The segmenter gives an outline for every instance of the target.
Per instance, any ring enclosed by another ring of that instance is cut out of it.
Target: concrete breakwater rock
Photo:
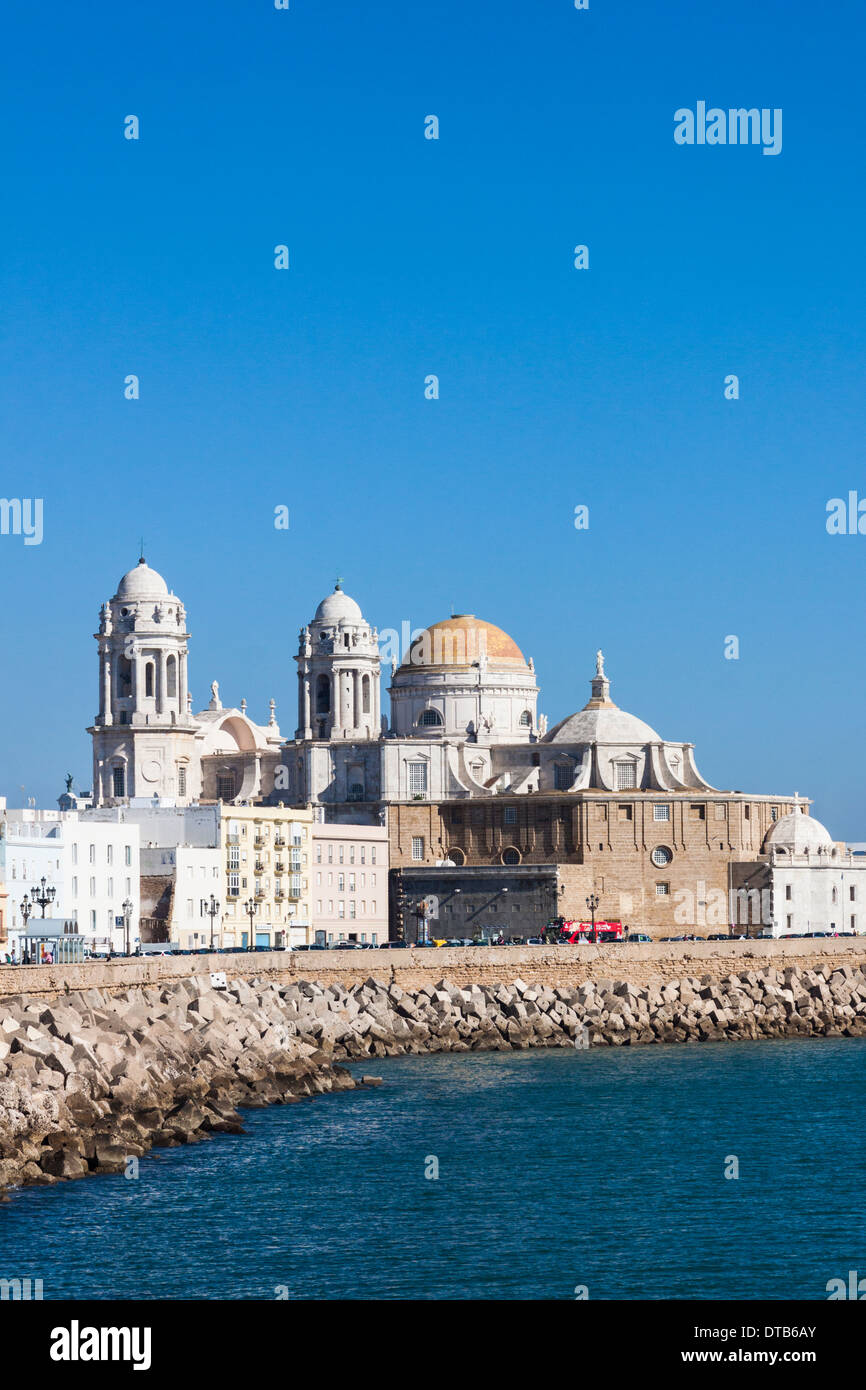
[[[97,1172],[118,1172],[151,1149],[195,1142],[209,1133],[238,1133],[244,1130],[237,1106],[256,1107],[354,1087],[353,1077],[300,1035],[275,985],[257,988],[240,979],[225,990],[212,988],[209,976],[191,978],[162,990],[146,986],[111,995],[94,989],[49,1001],[21,996],[0,998],[0,1189],[30,1183],[47,1183]]]
[[[866,968],[827,964],[813,970],[786,969],[660,981],[639,987],[627,981],[597,979],[575,986],[529,985],[517,978],[510,984],[455,986],[446,980],[410,991],[374,977],[356,985],[230,981],[228,990],[213,989],[209,977],[194,977],[164,988],[142,987],[111,995],[93,989],[47,1002],[20,996],[0,1000],[0,1187],[117,1171],[152,1147],[194,1142],[210,1132],[240,1132],[239,1106],[258,1106],[352,1087],[355,1083],[338,1061],[413,1053],[560,1046],[595,1047],[651,1043],[817,1036],[866,1036]]]

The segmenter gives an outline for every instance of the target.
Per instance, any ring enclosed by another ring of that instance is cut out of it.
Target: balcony
[[[286,896],[285,891],[281,888],[275,890],[274,895],[275,899],[282,900]]]
[[[260,835],[256,835],[254,838],[254,847],[257,849],[262,849],[265,845],[265,841],[264,837]]]
[[[283,873],[285,870],[284,862],[281,860],[276,860],[275,863],[275,872],[279,874]]]
[[[278,848],[284,848],[288,842],[281,836],[277,836],[274,841],[275,847]]]
[[[229,845],[238,845],[240,841],[240,836],[236,833],[230,833],[226,835],[226,843]]]
[[[254,866],[255,872],[259,873],[264,872],[265,866],[264,862],[261,860],[256,860]]]

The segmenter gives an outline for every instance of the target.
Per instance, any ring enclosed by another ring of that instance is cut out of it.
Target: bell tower
[[[190,712],[187,679],[188,634],[184,606],[142,556],[137,566],[124,575],[113,598],[102,606],[97,640],[99,655],[99,708],[92,727],[94,805],[151,802],[155,796],[186,805],[198,794],[199,776],[195,751],[196,724]]]
[[[381,733],[381,694],[378,634],[365,620],[358,604],[342,590],[342,581],[338,580],[332,593],[321,602],[311,623],[301,631],[298,657],[299,690],[297,739],[376,740]]]

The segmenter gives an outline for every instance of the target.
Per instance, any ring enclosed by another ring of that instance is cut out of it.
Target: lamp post
[[[53,902],[56,895],[56,888],[52,886],[46,888],[46,879],[43,875],[39,886],[31,890],[31,896],[33,903],[39,905],[42,910],[42,919],[44,919],[46,907]]]
[[[24,957],[26,949],[28,922],[33,910],[33,906],[26,892],[20,904],[20,909],[23,921],[24,930],[22,940],[23,942],[21,950],[21,963],[24,964]]]
[[[595,924],[595,913],[599,905],[599,896],[592,892],[586,899],[586,905],[591,914],[591,937],[593,944],[596,944],[597,938]]]
[[[213,892],[210,896],[210,901],[204,900],[200,900],[200,909],[201,915],[207,915],[211,918],[210,933],[210,950],[213,951],[214,947],[214,918],[220,913],[220,905],[216,900]]]
[[[253,921],[255,916],[258,911],[258,904],[254,898],[250,897],[244,905],[244,910],[250,919],[250,948],[254,947],[254,940]]]
[[[130,932],[131,918],[133,910],[133,902],[127,897],[122,904],[122,910],[124,925],[124,932],[125,954],[128,957],[130,953]]]

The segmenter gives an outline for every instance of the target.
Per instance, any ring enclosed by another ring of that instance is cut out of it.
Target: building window
[[[788,933],[793,931],[793,924],[794,920],[792,914],[787,914],[786,919],[787,929]]]
[[[423,762],[410,762],[408,766],[409,790],[410,795],[421,795],[426,794],[428,786],[427,764]]]
[[[113,781],[113,795],[121,798],[125,796],[125,769],[122,767],[117,767],[113,769],[112,777]]]
[[[657,867],[663,867],[671,863],[673,856],[672,852],[667,846],[656,846],[651,853],[651,857],[653,864]]]
[[[106,848],[106,854],[107,864],[110,866],[113,862],[113,847],[110,843]]]
[[[618,807],[618,818],[622,823],[623,821],[630,822],[633,818],[633,807],[629,804],[625,804]]]
[[[443,723],[442,717],[437,710],[428,708],[421,711],[418,720],[418,725],[424,727],[441,727]]]
[[[178,794],[183,797],[185,797],[187,793],[187,771],[185,766],[180,766],[178,769]]]
[[[338,875],[338,884],[337,882],[338,891],[343,892],[345,891],[345,877],[342,873]]]
[[[174,656],[170,655],[167,660],[166,667],[166,671],[167,697],[173,699],[177,697],[177,671],[176,660]]]
[[[317,677],[316,688],[316,710],[317,714],[329,714],[331,707],[331,700],[330,681],[328,675],[322,674]]]
[[[338,859],[340,864],[344,864],[344,847],[341,843],[338,848]]]
[[[771,821],[774,822],[778,819],[778,807],[774,806],[771,809]]]
[[[656,885],[656,896],[662,897],[665,896],[669,896],[670,892],[670,885],[666,882],[658,882]]]
[[[834,886],[831,891],[831,901],[834,906],[837,902],[837,888]]]
[[[360,862],[362,865],[365,864],[365,846],[361,844],[360,849]]]
[[[690,807],[690,818],[693,820],[704,821],[706,814],[706,807],[701,804],[692,804]]]
[[[726,806],[722,803],[715,803],[714,811],[715,819],[718,821],[724,821],[726,818]]]
[[[349,785],[348,796],[348,801],[362,801],[364,798],[364,783],[354,782]]]
[[[328,850],[327,856],[327,860],[328,864],[333,864],[334,860],[333,855],[333,844],[329,844],[327,848]]]
[[[636,768],[633,762],[615,764],[616,772],[616,790],[632,789],[636,787]]]
[[[338,919],[345,919],[345,903],[342,899],[338,903]]]
[[[532,728],[532,716],[530,711],[526,710],[521,713],[518,721],[519,727],[526,728]]]
[[[520,863],[520,855],[518,850],[513,847],[509,847],[503,852],[502,859],[504,865],[516,865]]]
[[[423,861],[424,857],[424,837],[412,837],[411,856],[413,861]]]
[[[93,865],[96,861],[96,848],[94,844],[89,845],[89,862]]]
[[[371,850],[371,864],[374,865],[376,864],[376,847],[372,845]]]
[[[506,825],[515,825],[517,822],[517,808],[512,806],[504,807],[503,814],[503,823]]]
[[[350,900],[349,907],[349,918],[353,920],[356,918],[356,904],[355,900]]]
[[[669,822],[670,818],[670,805],[655,804],[653,807],[653,820],[656,822]]]
[[[788,884],[785,889],[785,896],[786,900],[791,901],[792,899],[792,885]]]
[[[154,664],[148,661],[145,666],[145,696],[151,698],[154,696]]]
[[[235,794],[235,777],[233,772],[223,773],[217,775],[217,799],[223,801],[233,801]]]
[[[132,847],[128,845],[124,847],[124,864],[131,867],[132,861]]]
[[[570,764],[562,764],[558,763],[554,765],[554,789],[559,790],[569,790],[572,786],[574,779],[574,767]]]
[[[856,900],[856,891],[855,886],[851,885],[849,889],[849,898],[852,902]]]

